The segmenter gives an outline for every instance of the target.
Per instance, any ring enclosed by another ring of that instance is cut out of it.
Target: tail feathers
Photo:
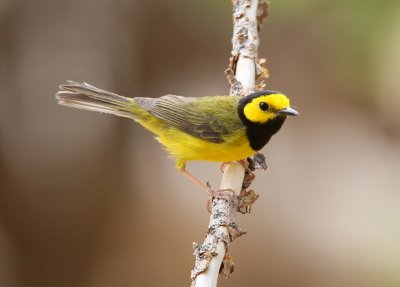
[[[60,90],[55,95],[56,99],[60,105],[82,109],[112,114],[135,119],[135,116],[132,112],[133,100],[95,87],[86,83],[78,83],[71,81],[67,81],[67,83],[59,86]]]

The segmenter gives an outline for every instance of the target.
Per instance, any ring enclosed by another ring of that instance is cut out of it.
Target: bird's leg
[[[234,195],[234,191],[230,189],[224,189],[218,190],[216,191],[212,189],[210,184],[207,182],[206,184],[194,176],[184,168],[185,169],[180,169],[180,172],[183,174],[202,189],[208,193],[211,197],[218,198],[226,199],[226,200],[230,199]]]
[[[209,183],[207,181],[207,184],[204,183],[190,173],[184,168],[185,169],[180,169],[180,172],[187,177],[193,182],[197,185],[202,189],[210,193],[209,190],[211,190],[211,187]]]

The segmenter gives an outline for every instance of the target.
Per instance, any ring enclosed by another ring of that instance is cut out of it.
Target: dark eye
[[[267,111],[269,109],[269,105],[265,102],[260,102],[259,106],[262,111]]]

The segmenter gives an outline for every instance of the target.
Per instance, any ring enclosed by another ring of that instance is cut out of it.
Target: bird
[[[144,97],[126,97],[100,89],[89,84],[68,81],[60,86],[55,96],[58,103],[64,106],[111,114],[132,119],[154,134],[156,139],[162,144],[171,157],[175,159],[177,169],[203,188],[209,191],[209,186],[204,184],[186,170],[186,162],[191,161],[230,162],[243,160],[253,155],[267,144],[273,135],[279,131],[288,116],[298,116],[299,112],[291,106],[288,97],[280,92],[269,90],[256,91],[243,97],[230,95],[195,97],[188,97],[173,95],[167,95],[156,98]]]

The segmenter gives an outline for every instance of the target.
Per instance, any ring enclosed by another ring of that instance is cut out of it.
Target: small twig
[[[205,241],[200,245],[194,244],[196,263],[191,275],[192,279],[192,287],[217,287],[218,274],[228,277],[232,274],[234,266],[231,257],[226,255],[230,243],[235,239],[246,233],[236,224],[236,212],[249,213],[252,205],[258,197],[253,190],[247,191],[254,177],[253,170],[261,166],[266,168],[264,158],[259,156],[256,160],[249,160],[246,169],[242,163],[235,162],[226,164],[220,188],[234,190],[234,196],[230,199],[215,198],[212,200],[210,221]],[[263,21],[268,14],[268,3],[263,0],[234,0],[233,18],[234,24],[232,43],[232,54],[228,68],[225,72],[231,87],[230,95],[246,95],[265,84],[261,81],[268,76],[268,72],[263,66],[266,60],[257,58],[257,54],[259,45],[258,32]],[[256,87],[256,79],[261,79],[260,83]]]

